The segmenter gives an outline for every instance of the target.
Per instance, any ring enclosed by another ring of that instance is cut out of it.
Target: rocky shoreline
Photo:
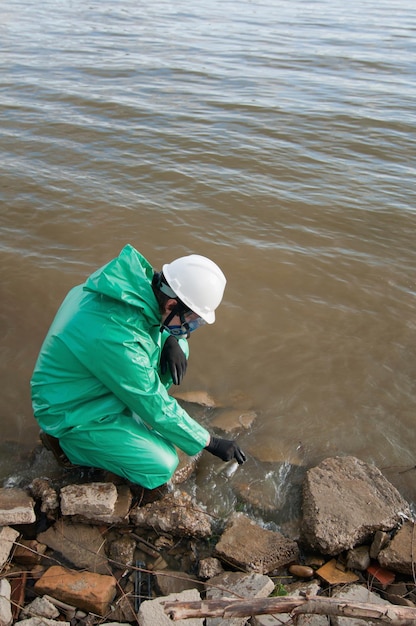
[[[221,521],[185,490],[196,463],[189,459],[183,462],[175,475],[171,491],[158,500],[148,503],[134,498],[128,486],[120,481],[93,481],[56,487],[49,479],[36,478],[26,487],[0,488],[0,626],[93,626],[104,623],[125,623],[154,626],[172,623],[162,605],[167,600],[184,601],[227,597],[264,598],[271,596],[308,594],[364,603],[416,607],[416,588],[414,554],[414,525],[409,505],[377,468],[354,457],[327,458],[306,472],[302,490],[302,517],[297,524],[281,533],[241,512],[234,512]],[[269,626],[291,620],[289,614],[226,618],[213,617],[184,619],[175,623],[192,625]],[[354,626],[365,623],[381,623],[349,617],[318,615],[299,615],[297,623],[306,626]]]

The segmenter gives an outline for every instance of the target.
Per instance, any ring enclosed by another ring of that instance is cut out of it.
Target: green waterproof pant
[[[60,438],[60,445],[73,464],[104,469],[149,489],[155,488],[167,482],[172,476],[178,464],[178,456],[174,446],[155,431],[148,428],[138,416],[121,415],[109,416],[83,426],[74,427],[70,431]]]

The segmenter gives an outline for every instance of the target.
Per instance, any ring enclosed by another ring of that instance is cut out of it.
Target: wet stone
[[[258,415],[253,411],[243,411],[235,409],[223,409],[217,413],[215,417],[211,421],[211,426],[218,428],[227,433],[231,433],[235,431],[246,430],[252,426]]]
[[[375,466],[366,463],[354,457],[335,457],[326,459],[307,472],[303,487],[303,534],[305,541],[311,548],[319,550],[322,554],[335,555],[368,541],[378,529],[384,531],[396,528],[401,523],[402,517],[411,516],[408,504]]]
[[[294,562],[299,559],[299,549],[295,541],[288,539],[278,532],[267,530],[260,526],[243,514],[237,513],[232,516],[215,549],[216,555],[223,561],[231,564],[245,571],[252,571],[265,574]]]
[[[178,400],[189,403],[196,404],[206,407],[213,408],[219,406],[216,402],[213,397],[209,395],[206,391],[195,391],[185,392],[179,391],[175,389],[172,395]]]
[[[148,504],[143,507],[135,507],[130,514],[130,519],[131,523],[139,527],[152,528],[157,531],[166,532],[175,536],[186,536],[202,538],[206,538],[212,535],[211,522],[211,516],[202,510],[201,506],[195,503],[189,495],[184,492],[177,491],[168,494],[163,498],[153,503]]]
[[[177,468],[172,477],[171,482],[175,485],[184,483],[192,474],[195,470],[198,459],[198,456],[190,456],[186,455],[182,450],[176,449],[179,459],[179,463]]]

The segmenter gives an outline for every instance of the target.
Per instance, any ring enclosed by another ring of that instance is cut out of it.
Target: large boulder
[[[397,527],[404,517],[410,516],[409,505],[376,467],[351,456],[328,458],[307,472],[303,487],[303,513],[302,532],[304,541],[312,548],[329,555],[335,555],[371,539],[377,530],[389,531]]]

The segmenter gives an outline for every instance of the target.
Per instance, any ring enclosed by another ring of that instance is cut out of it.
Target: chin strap
[[[189,339],[190,335],[189,326],[185,319],[185,312],[183,304],[177,303],[165,320],[161,326],[160,331],[167,330],[169,333],[169,324],[175,316],[179,316],[181,325],[187,333],[186,337]]]

